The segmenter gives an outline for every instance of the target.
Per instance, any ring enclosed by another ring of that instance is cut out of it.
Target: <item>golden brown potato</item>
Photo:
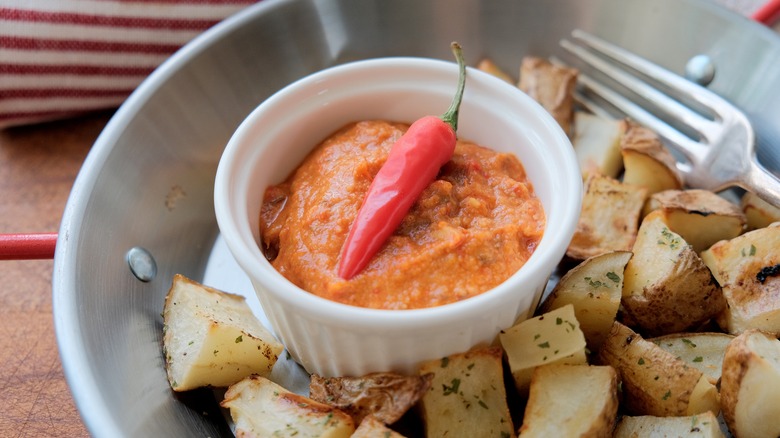
[[[525,57],[521,62],[518,87],[545,108],[559,124],[565,133],[570,136],[572,135],[574,100],[573,94],[578,74],[578,70],[568,67],[556,65],[545,59],[536,57]]]
[[[574,313],[587,342],[587,347],[592,351],[597,351],[610,330],[618,312],[622,295],[624,269],[632,254],[628,251],[613,251],[590,258],[571,269],[561,278],[552,291],[539,308],[539,313],[546,313],[570,303],[574,308]]]
[[[358,427],[350,438],[403,438],[405,436],[387,427],[385,424],[373,417],[369,416],[362,420]]]
[[[567,256],[577,260],[582,260],[611,251],[627,251],[631,250],[638,229],[640,215],[647,196],[647,191],[641,187],[624,184],[612,178],[599,175],[590,175],[586,181],[581,214],[573,237],[567,249]]]
[[[751,231],[733,239],[717,243],[702,253],[702,259],[710,269],[723,290],[728,306],[718,318],[718,324],[725,330],[733,334],[737,334],[750,328],[755,328],[780,335],[780,223],[772,226]]]
[[[687,416],[709,411],[719,412],[719,403],[717,389],[701,371],[689,366],[682,360],[662,349],[654,343],[646,340],[623,324],[615,322],[599,353],[599,358],[603,364],[610,365],[615,368],[621,378],[624,397],[624,407],[627,413],[634,415],[673,416]]]
[[[237,437],[305,437],[346,438],[351,436],[355,429],[352,418],[347,414],[337,409],[291,392],[264,377],[250,376],[231,386],[225,394],[221,406],[230,410],[230,414],[235,424]]]
[[[623,168],[620,141],[622,134],[622,126],[619,121],[605,118],[581,111],[574,111],[574,131],[572,142],[584,180],[591,174],[599,174],[614,178],[618,177]]]
[[[356,424],[360,424],[366,416],[372,416],[386,424],[392,424],[399,420],[423,395],[429,389],[432,375],[409,376],[388,372],[370,374],[360,377],[342,377],[324,378],[315,374],[311,376],[309,397],[316,401],[333,406],[351,415]]]
[[[586,364],[586,343],[584,335],[574,314],[574,308],[570,303],[536,317],[527,319],[504,331],[499,334],[499,339],[508,360],[509,367],[519,394],[524,397],[528,392],[533,370],[539,366],[549,364]]]
[[[421,375],[432,373],[434,377],[430,388],[423,397],[420,404],[425,425],[425,436],[429,438],[440,437],[455,438],[460,437],[491,436],[514,437],[515,433],[507,402],[503,376],[502,351],[499,347],[482,348],[424,363],[419,370]]]
[[[654,336],[685,331],[696,328],[720,314],[726,306],[723,294],[707,267],[693,249],[678,235],[670,230],[663,219],[663,212],[655,211],[646,217],[640,227],[633,249],[633,256],[625,268],[622,303],[624,322],[645,334]]]
[[[174,391],[184,391],[204,386],[226,387],[252,374],[269,375],[284,347],[256,318],[242,296],[230,294],[203,285],[177,274],[166,297],[163,313],[163,346],[167,373],[170,384]]]
[[[649,199],[645,207],[645,214],[655,210],[661,210],[664,214],[664,220],[672,231],[678,234],[699,253],[718,241],[731,239],[739,235],[745,230],[746,218],[739,206],[732,203],[712,192],[705,190],[692,189],[688,190],[667,190],[653,194]]]
[[[767,202],[760,198],[752,192],[746,192],[741,199],[741,207],[746,217],[747,223],[747,228],[750,230],[767,227],[774,222],[780,222],[780,206],[775,206]]]
[[[510,84],[514,84],[515,80],[508,74],[504,71],[491,59],[485,58],[480,61],[476,68],[499,78]]]
[[[697,333],[679,333],[648,339],[650,341],[684,361],[689,365],[701,371],[708,379],[710,383],[716,384],[721,376],[722,362],[726,347],[735,336],[723,333],[703,332]]]
[[[615,425],[618,406],[618,379],[615,370],[609,366],[569,365],[544,365],[535,369],[530,388],[530,393],[519,435],[524,438],[533,437],[611,437]]]
[[[734,436],[741,438],[776,437],[780,436],[780,343],[774,335],[752,329],[744,332],[731,342],[725,352],[721,382],[721,394],[723,417]]]
[[[692,416],[670,417],[640,416],[626,416],[622,417],[615,430],[613,438],[671,437],[726,438],[720,428],[717,417],[711,411]]]
[[[623,120],[623,134],[621,138],[621,149],[624,167],[623,183],[636,185],[646,188],[649,194],[671,189],[681,189],[683,185],[683,180],[676,166],[676,160],[663,143],[656,133],[629,120]]]

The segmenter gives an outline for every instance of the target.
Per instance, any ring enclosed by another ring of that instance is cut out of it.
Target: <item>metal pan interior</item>
[[[56,330],[65,372],[78,407],[91,434],[98,436],[218,436],[230,433],[209,391],[174,397],[165,378],[161,348],[163,300],[175,272],[203,281],[207,265],[215,278],[232,269],[218,242],[212,202],[214,174],[221,152],[235,127],[258,103],[284,85],[311,72],[346,61],[385,56],[420,56],[450,59],[449,42],[456,39],[464,46],[471,65],[488,56],[514,75],[524,54],[561,56],[557,42],[577,27],[612,41],[680,73],[693,55],[708,54],[719,69],[710,87],[747,111],[757,129],[759,157],[773,171],[780,169],[780,68],[780,38],[773,32],[702,0],[550,0],[546,1],[412,0],[266,0],[223,22],[182,49],[148,78],[117,112],[95,144],[78,177],[64,214],[55,259],[53,294]],[[126,253],[133,247],[144,247],[156,261],[157,275],[148,282],[139,281],[128,268]],[[240,281],[222,286],[241,288]]]

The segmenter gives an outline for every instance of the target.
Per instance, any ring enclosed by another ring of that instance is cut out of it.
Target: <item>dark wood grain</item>
[[[73,437],[88,436],[64,378],[53,327],[51,288],[53,262],[49,260],[27,260],[23,261],[0,261],[0,387],[1,404],[0,415],[0,437]],[[77,174],[92,144],[111,115],[103,113],[75,119],[0,131],[0,233],[24,233],[57,231],[68,196]]]

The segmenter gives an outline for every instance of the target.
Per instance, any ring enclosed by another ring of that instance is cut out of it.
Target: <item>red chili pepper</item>
[[[453,41],[452,48],[459,66],[458,88],[449,109],[440,117],[427,116],[415,121],[406,132],[392,147],[387,159],[373,180],[349,233],[342,250],[338,274],[343,278],[349,280],[360,272],[369,262],[399,225],[411,207],[423,191],[435,178],[441,167],[451,159],[456,145],[456,137],[458,113],[465,85],[466,69],[460,46]]]

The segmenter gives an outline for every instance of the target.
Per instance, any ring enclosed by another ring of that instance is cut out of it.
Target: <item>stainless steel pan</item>
[[[229,433],[209,391],[176,398],[165,380],[160,344],[163,300],[175,272],[202,280],[207,266],[224,256],[214,246],[217,233],[212,204],[213,177],[220,154],[231,132],[251,109],[277,89],[299,77],[331,65],[357,59],[398,55],[449,58],[449,41],[461,41],[472,64],[484,57],[492,58],[508,71],[516,73],[521,57],[527,54],[566,56],[558,49],[558,41],[577,27],[617,43],[672,70],[682,72],[690,57],[706,53],[716,62],[716,76],[710,87],[747,111],[757,130],[759,158],[776,173],[780,167],[780,37],[774,32],[703,0],[455,0],[321,0],[267,0],[222,23],[180,51],[161,67],[127,100],[98,139],[80,172],[64,215],[56,252],[53,290],[56,330],[65,371],[77,405],[90,432],[96,436],[217,436]],[[128,251],[138,247],[132,259],[142,282],[128,268]],[[147,254],[156,264],[156,273],[143,263]]]

